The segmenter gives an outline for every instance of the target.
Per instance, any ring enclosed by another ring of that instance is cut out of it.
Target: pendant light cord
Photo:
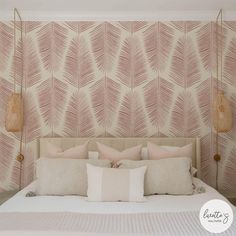
[[[216,88],[217,92],[216,97],[217,101],[219,99],[218,95],[219,89],[219,79],[220,81],[220,89],[222,92],[222,88],[223,68],[222,64],[223,42],[223,13],[221,8],[216,19],[216,69]],[[219,162],[221,158],[219,152],[219,135],[218,131],[219,119],[217,115],[217,119],[216,138],[216,153],[214,157],[214,158],[216,162],[216,188],[218,191],[218,183],[219,167],[218,162]],[[220,35],[219,32],[219,20],[220,22]],[[219,37],[220,39],[220,44],[219,41]],[[220,50],[219,52],[219,48],[220,46]],[[220,59],[219,61],[219,57],[220,55]],[[220,72],[219,74],[219,70],[220,68]]]
[[[23,73],[24,69],[23,58],[23,22],[21,17],[17,9],[15,7],[14,9],[14,93],[16,93],[16,50],[17,45],[16,34],[16,17],[18,16],[20,23],[20,40],[21,66],[21,71],[20,78],[21,76],[20,83],[20,95],[22,100],[23,90],[22,86],[23,84]],[[22,186],[22,175],[23,163],[24,157],[22,153],[23,147],[23,132],[21,129],[20,138],[20,147],[19,154],[17,157],[18,162],[19,160],[20,166],[19,186],[19,190],[21,190]]]

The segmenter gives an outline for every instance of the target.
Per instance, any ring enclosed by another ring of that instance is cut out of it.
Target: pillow
[[[117,161],[126,159],[133,160],[140,160],[141,158],[141,151],[142,145],[135,146],[124,150],[121,152],[115,149],[101,143],[97,142],[96,141],[99,154],[99,158],[102,159],[106,159],[110,160],[114,163],[118,162]]]
[[[148,151],[148,155],[150,160],[156,160],[166,158],[184,157],[188,157],[192,159],[192,153],[193,149],[192,148],[192,144],[188,144],[188,145],[182,147],[164,146],[159,146],[151,142],[148,142],[147,145]]]
[[[48,158],[63,158],[82,159],[87,159],[88,157],[88,145],[89,141],[88,141],[84,143],[84,144],[73,147],[63,151],[62,148],[59,147],[49,142],[47,142],[45,151],[44,156]]]
[[[36,171],[37,175],[36,184],[36,193],[39,195],[71,195],[75,194],[83,196],[87,196],[87,177],[86,164],[89,163],[99,166],[106,167],[111,167],[111,162],[107,160],[99,160],[67,159],[59,158],[55,159],[49,158],[40,158],[36,163]]]
[[[160,159],[165,158],[187,157],[191,158],[192,161],[192,144],[188,144],[188,145],[182,147],[174,146],[158,146],[155,144],[150,142],[149,141],[147,145],[148,147],[148,155],[150,160]],[[191,167],[191,172],[192,176],[196,176],[197,174],[197,169],[193,167]]]
[[[111,202],[118,201],[127,201],[138,202],[143,201],[144,189],[144,177],[146,169],[145,166],[129,170],[130,169],[122,169],[106,168],[96,167],[87,163],[88,187],[88,193],[87,191],[89,201],[107,201]]]
[[[142,166],[147,166],[147,169],[145,177],[144,191],[145,195],[162,194],[185,195],[192,194],[193,192],[192,177],[190,171],[191,166],[191,162],[190,158],[185,157],[181,158],[172,158],[157,160],[147,160],[137,161],[123,160],[118,162],[120,168],[136,168]]]

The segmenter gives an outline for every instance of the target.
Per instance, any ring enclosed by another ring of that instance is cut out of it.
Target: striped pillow
[[[88,191],[87,193],[89,201],[99,201],[112,202],[116,201],[139,202],[143,201],[144,191],[144,177],[146,170],[146,166],[141,167],[133,169],[124,169],[104,168],[98,167],[88,164],[87,165],[88,187]]]

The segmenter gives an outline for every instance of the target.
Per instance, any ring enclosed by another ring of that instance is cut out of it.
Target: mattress
[[[35,190],[35,182],[32,183],[2,205],[0,207],[0,235],[39,235],[75,235],[112,235],[130,235],[212,235],[201,227],[198,217],[200,209],[208,200],[219,199],[227,201],[222,195],[199,179],[194,178],[194,183],[197,188],[203,187],[205,192],[187,196],[155,195],[146,197],[144,202],[139,203],[127,202],[88,202],[86,197],[74,196],[47,196],[25,197],[26,193]],[[233,227],[221,235],[236,235],[236,224],[234,219]],[[231,206],[235,215],[236,209],[232,204]]]

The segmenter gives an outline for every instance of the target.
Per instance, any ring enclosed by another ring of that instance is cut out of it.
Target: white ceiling
[[[224,8],[225,16],[229,19],[236,19],[236,0],[0,0],[0,19],[12,19],[12,10],[14,7],[18,8],[22,16],[26,20],[33,20],[35,19],[46,20],[91,19],[109,19],[113,20],[120,19],[147,19],[158,19],[163,18],[176,20],[177,19],[190,19],[214,20],[216,13],[220,8]]]

